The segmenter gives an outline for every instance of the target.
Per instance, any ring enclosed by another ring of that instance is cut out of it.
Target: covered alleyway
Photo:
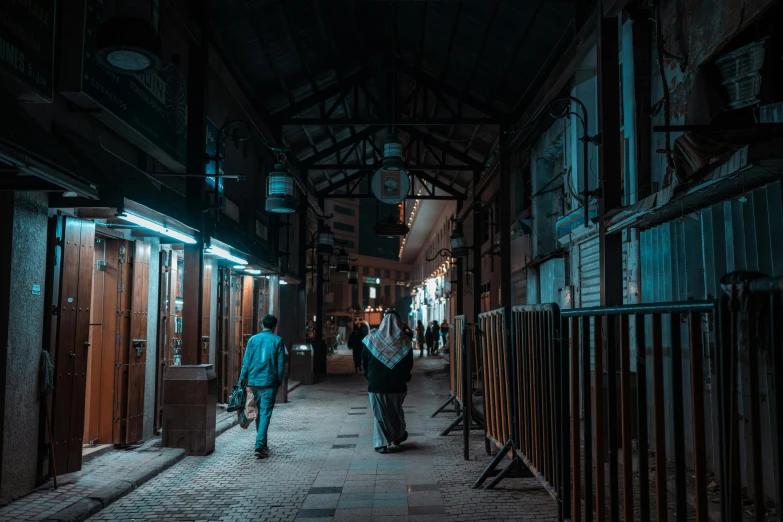
[[[218,438],[215,452],[207,457],[189,457],[94,516],[91,520],[306,520],[467,520],[553,520],[557,517],[556,503],[535,479],[509,479],[493,491],[474,490],[469,487],[488,462],[483,453],[483,433],[473,435],[473,459],[464,462],[459,435],[437,436],[451,422],[453,413],[430,417],[449,390],[443,358],[417,359],[405,406],[410,438],[402,449],[382,456],[374,452],[371,443],[372,429],[364,377],[352,375],[350,356],[340,352],[330,357],[330,375],[317,385],[300,387],[290,394],[290,402],[276,407],[270,429],[270,459],[259,461],[252,457],[254,430],[243,431],[237,426]]]

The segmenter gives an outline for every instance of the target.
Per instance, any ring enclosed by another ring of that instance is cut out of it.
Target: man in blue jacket
[[[278,322],[276,317],[272,315],[266,315],[262,320],[263,329],[261,333],[253,336],[248,341],[244,356],[239,382],[240,386],[246,385],[252,389],[258,409],[258,415],[256,419],[257,435],[255,445],[255,457],[260,459],[269,457],[267,442],[267,434],[270,420],[275,403],[278,388],[283,383],[286,351],[283,339],[274,333]]]

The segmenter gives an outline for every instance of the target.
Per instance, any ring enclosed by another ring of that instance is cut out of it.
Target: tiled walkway
[[[471,484],[489,461],[483,451],[482,433],[472,435],[472,461],[463,461],[459,435],[441,437],[437,435],[453,418],[451,413],[429,418],[447,395],[448,383],[441,358],[417,358],[405,408],[410,438],[403,449],[379,456],[372,448],[372,423],[363,375],[352,375],[350,358],[342,351],[330,357],[330,376],[314,386],[301,386],[290,395],[290,403],[275,407],[270,430],[270,459],[259,461],[252,458],[254,432],[235,427],[218,439],[215,453],[205,458],[189,457],[94,516],[92,520],[318,520],[412,520],[556,520],[556,503],[534,479],[507,479],[495,491],[470,490]]]

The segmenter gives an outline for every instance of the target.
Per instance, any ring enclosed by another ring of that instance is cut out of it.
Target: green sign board
[[[206,136],[206,153],[210,156],[214,156],[216,151],[216,141],[219,128],[207,117]],[[213,175],[206,178],[206,183],[210,186],[214,188],[215,184],[215,161],[209,161],[206,166],[206,173]],[[218,191],[223,194],[224,185],[224,181],[222,177],[218,177]],[[224,140],[220,148],[220,157],[225,158],[226,152],[226,146]],[[224,174],[224,161],[220,160],[218,167],[218,174]]]
[[[185,165],[187,113],[187,94],[184,80],[176,67],[172,63],[155,73],[140,75],[121,75],[101,66],[94,57],[95,38],[101,24],[105,3],[101,0],[87,0],[85,27],[82,87],[82,91],[180,164]]]
[[[0,0],[0,67],[14,76],[39,96],[50,101],[53,96],[53,65],[55,18],[55,0]]]

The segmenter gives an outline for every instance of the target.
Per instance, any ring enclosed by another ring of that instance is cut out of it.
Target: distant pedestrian
[[[418,346],[420,351],[420,356],[418,357],[423,357],[424,353],[425,335],[425,329],[423,324],[421,320],[418,320],[416,330],[416,337]]]
[[[428,355],[433,355],[433,343],[434,342],[432,329],[430,324],[428,323],[426,328],[425,339]]]
[[[363,366],[368,383],[369,398],[375,420],[373,443],[377,453],[388,453],[387,447],[392,444],[399,446],[408,438],[402,405],[407,393],[407,384],[410,380],[413,363],[412,341],[409,332],[396,314],[385,315],[379,329],[373,329],[363,342],[365,347],[362,353]]]
[[[362,351],[364,347],[362,341],[369,333],[369,325],[363,321],[354,325],[351,335],[348,341],[348,345],[352,352],[355,369],[355,373],[358,373],[362,366]]]
[[[448,347],[449,339],[449,325],[448,321],[444,317],[444,319],[440,326],[440,331],[443,342],[444,348]]]
[[[433,343],[430,349],[430,354],[437,354],[439,350],[440,332],[440,328],[439,324],[437,320],[433,320],[431,326],[430,326],[432,334],[433,339]]]
[[[239,386],[247,386],[251,388],[258,408],[258,415],[256,419],[256,427],[257,433],[254,455],[258,458],[267,458],[269,455],[267,443],[267,433],[279,386],[283,383],[286,351],[283,339],[274,334],[278,320],[274,315],[265,315],[262,320],[263,329],[261,333],[253,336],[248,340],[239,381]]]

